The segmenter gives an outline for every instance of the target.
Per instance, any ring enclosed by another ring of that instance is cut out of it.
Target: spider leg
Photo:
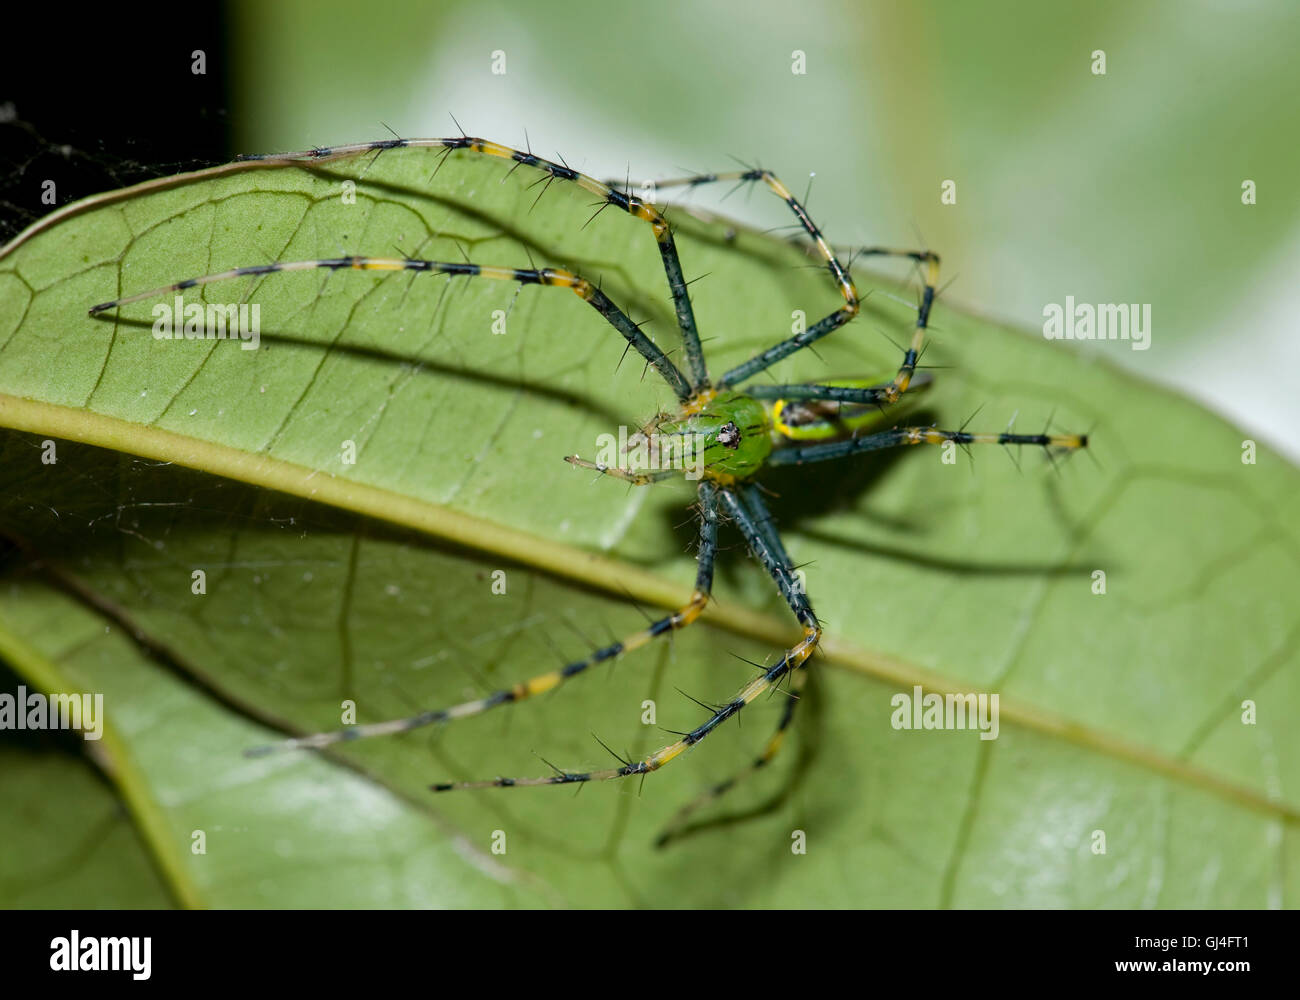
[[[761,392],[764,396],[775,388],[784,392],[782,398],[817,398],[884,405],[895,402],[906,391],[914,376],[926,333],[939,279],[940,258],[937,254],[927,251],[892,250],[883,248],[867,248],[861,254],[904,257],[923,265],[923,287],[912,338],[894,379],[885,385],[869,390],[838,391],[833,387],[794,386],[764,387]],[[803,332],[790,337],[724,374],[718,384],[725,386],[743,381],[823,337],[853,317],[847,316],[835,323],[829,323],[837,314],[833,314]],[[823,388],[832,391],[821,394]]]
[[[586,657],[478,699],[443,709],[428,711],[406,718],[353,726],[342,730],[313,734],[247,750],[245,756],[262,756],[280,750],[314,749],[375,736],[406,732],[426,726],[471,717],[503,705],[515,703],[552,690],[596,665],[609,662],[662,636],[684,628],[696,621],[710,598],[717,547],[717,509],[716,488],[709,481],[701,481],[698,492],[699,547],[695,588],[690,600],[672,613],[652,622],[645,628],[625,638],[598,649]],[[438,786],[436,790],[458,786]]]
[[[691,302],[672,231],[668,223],[653,205],[617,188],[559,163],[484,139],[462,135],[457,137],[420,139],[394,139],[322,148],[307,151],[239,157],[271,166],[298,163],[317,163],[403,148],[444,149],[446,153],[461,150],[512,161],[516,166],[525,165],[549,175],[549,179],[571,182],[602,199],[602,207],[610,204],[651,225],[668,283],[684,345],[693,391],[709,388],[709,379]]]
[[[896,401],[907,392],[927,386],[933,380],[928,372],[918,372],[911,376],[905,388],[899,388],[897,379],[871,386],[826,385],[815,383],[785,384],[762,384],[745,387],[744,391],[755,398],[782,401],[824,401],[855,405],[867,405],[882,407]]]
[[[774,173],[759,167],[740,171],[703,174],[654,182],[656,187],[696,187],[719,182],[734,182],[739,185],[760,181],[788,206],[824,261],[844,300],[844,304],[800,334],[783,341],[725,373],[716,383],[719,390],[734,386],[832,332],[856,316],[860,307],[860,298],[849,272],[841,263],[831,247],[804,207]]]
[[[958,445],[978,444],[1031,445],[1047,448],[1078,449],[1088,447],[1087,435],[1061,434],[975,433],[924,427],[901,427],[844,440],[813,445],[777,448],[768,459],[769,465],[797,465],[841,458],[855,454],[894,447],[951,442]]]
[[[811,607],[794,577],[782,569],[779,558],[757,526],[745,504],[737,494],[728,488],[720,488],[717,492],[723,506],[745,536],[752,551],[769,571],[804,628],[804,637],[796,645],[785,651],[780,660],[749,682],[698,726],[674,742],[639,760],[630,761],[619,767],[587,772],[558,771],[553,775],[531,778],[504,778],[433,785],[433,791],[445,791],[469,788],[516,787],[581,783],[610,780],[651,773],[663,767],[700,743],[721,724],[736,715],[749,704],[778,684],[788,674],[801,668],[818,644],[822,632]]]
[[[734,182],[738,184],[761,181],[788,206],[824,261],[845,301],[844,305],[802,332],[780,342],[723,374],[716,385],[720,389],[735,386],[829,334],[855,317],[859,310],[860,299],[848,268],[844,267],[804,207],[777,176],[770,171],[757,169],[698,175],[655,182],[658,187],[697,187],[716,182]],[[869,247],[855,252],[854,256],[883,256],[907,258],[924,267],[923,290],[913,337],[896,376],[891,382],[875,391],[858,390],[837,395],[795,395],[787,392],[775,398],[805,399],[818,398],[883,405],[894,402],[906,389],[913,376],[922,346],[938,284],[940,257],[932,252],[878,247]]]
[[[649,364],[656,369],[681,400],[691,398],[692,390],[678,369],[662,350],[642,332],[637,325],[594,284],[581,276],[560,268],[524,269],[486,266],[465,262],[444,262],[406,258],[351,257],[271,263],[238,268],[184,280],[171,285],[131,295],[91,307],[89,313],[93,316],[131,303],[230,279],[312,269],[379,271],[404,271],[477,277],[570,289],[603,316]]]
[[[781,716],[775,730],[762,751],[747,767],[707,789],[678,810],[655,838],[655,847],[663,847],[684,834],[688,819],[700,809],[715,801],[742,781],[767,765],[781,749],[786,731],[792,723],[796,707],[801,699],[807,676],[803,669],[791,673],[789,687]]]
[[[677,811],[656,839],[656,846],[662,847],[681,834],[689,817],[701,808],[715,801],[742,781],[767,765],[777,754],[783,745],[785,733],[792,723],[807,676],[803,669],[792,672],[786,700],[775,730],[758,756],[742,770],[709,788]],[[794,566],[776,529],[774,521],[758,487],[752,484],[744,484],[737,489],[748,508],[755,529],[776,558],[778,571],[782,574],[782,579],[773,574],[781,587],[783,579],[791,581],[797,588],[798,580]]]
[[[659,481],[680,476],[682,471],[675,469],[666,469],[643,472],[634,472],[583,459],[576,455],[565,456],[565,461],[576,467],[588,469],[603,475],[622,480],[637,486],[649,485]]]

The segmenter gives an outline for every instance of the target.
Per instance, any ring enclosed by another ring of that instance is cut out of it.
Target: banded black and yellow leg
[[[670,614],[652,622],[645,628],[621,640],[599,648],[586,657],[478,699],[448,708],[423,712],[406,718],[362,725],[290,739],[246,751],[246,756],[262,756],[281,750],[318,749],[341,743],[378,736],[407,732],[427,726],[472,717],[503,705],[516,703],[553,690],[592,667],[607,662],[643,646],[657,638],[687,627],[696,621],[710,599],[716,557],[718,516],[716,490],[712,483],[703,480],[699,485],[697,510],[699,543],[695,588],[689,601]]]
[[[239,159],[267,163],[320,163],[401,148],[443,149],[447,154],[461,150],[506,160],[538,170],[547,175],[547,183],[556,180],[571,182],[601,199],[601,208],[613,206],[651,225],[661,257],[681,334],[693,391],[709,388],[709,379],[694,315],[673,234],[668,223],[653,205],[617,188],[559,163],[488,140],[463,135],[458,137],[419,139],[393,139],[286,153],[245,156]]]
[[[788,384],[759,384],[744,387],[745,393],[754,397],[786,403],[799,402],[836,403],[851,406],[865,405],[880,408],[896,402],[906,393],[928,386],[933,377],[925,371],[916,371],[916,360],[908,364],[905,357],[907,379],[904,387],[901,381],[902,371],[890,381],[868,386],[836,385],[812,383]]]
[[[678,810],[656,839],[656,846],[662,847],[681,834],[689,817],[703,807],[715,801],[747,778],[763,768],[775,758],[783,745],[786,733],[793,721],[806,679],[806,672],[801,669],[790,674],[785,703],[775,729],[761,751],[744,769],[724,780],[715,784]],[[756,532],[770,549],[785,578],[794,582],[794,589],[802,593],[802,587],[793,564],[776,529],[774,521],[758,487],[745,483],[738,488]],[[781,580],[774,572],[773,577],[781,587]],[[799,617],[802,613],[791,606]]]
[[[557,268],[525,269],[486,266],[465,262],[445,262],[406,258],[351,257],[271,263],[238,268],[185,280],[166,286],[95,305],[88,310],[92,316],[136,302],[221,281],[312,269],[376,271],[402,271],[486,278],[570,289],[603,316],[648,363],[656,369],[681,400],[688,400],[694,392],[679,370],[661,349],[643,333],[635,323],[590,281],[569,271]]]
[[[684,834],[688,819],[702,808],[716,801],[743,781],[763,768],[775,758],[783,745],[787,731],[792,723],[807,677],[806,670],[796,670],[790,676],[787,698],[775,730],[758,756],[742,770],[715,784],[679,809],[659,833],[655,841],[655,847],[663,847]]]
[[[587,772],[558,771],[550,776],[527,778],[500,778],[477,781],[443,783],[430,786],[435,792],[481,788],[521,787],[569,784],[611,780],[652,773],[665,766],[701,742],[721,724],[734,716],[759,697],[769,692],[791,672],[800,668],[814,650],[820,637],[820,629],[814,626],[806,629],[804,638],[784,654],[781,659],[743,687],[704,722],[672,743],[637,761],[630,761],[619,767]]]
[[[790,575],[769,570],[804,628],[804,638],[784,653],[778,662],[768,667],[712,713],[707,720],[672,743],[639,760],[626,762],[619,767],[586,772],[557,771],[553,775],[528,778],[499,778],[475,781],[442,783],[431,786],[434,791],[500,787],[522,787],[569,784],[611,780],[652,773],[658,770],[701,742],[720,725],[737,714],[759,697],[769,692],[790,673],[800,668],[816,648],[822,632],[801,588],[794,586]],[[728,489],[719,489],[717,494],[722,506],[745,535],[750,546],[766,567],[776,567],[780,559],[755,525],[753,517],[741,499]],[[701,496],[705,493],[707,480],[701,483]]]
[[[737,485],[736,490],[741,496],[747,506],[755,527],[781,562],[793,573],[794,567],[776,527],[775,520],[763,498],[761,488],[752,482]]]
[[[719,182],[733,182],[739,184],[761,182],[790,208],[798,223],[822,257],[844,300],[844,305],[799,334],[772,347],[725,373],[716,383],[719,390],[734,386],[834,331],[856,316],[860,307],[859,295],[849,272],[839,260],[834,251],[804,207],[775,174],[767,170],[755,168],[739,171],[703,174],[654,182],[656,188],[687,187],[693,188]]]
[[[805,585],[785,547],[760,488],[753,484],[741,484],[735,490],[723,493],[723,503],[748,543],[752,553],[767,570],[796,618],[805,629],[819,630],[819,624],[806,593]],[[800,670],[791,677],[792,685],[787,704],[775,735],[753,766],[760,767],[774,756],[780,745],[780,735],[790,723],[798,698],[797,692],[802,686],[802,679],[796,683],[794,678],[803,676]]]
[[[766,668],[693,730],[638,761],[627,761],[621,766],[595,771],[558,771],[543,778],[496,778],[472,782],[450,782],[432,785],[434,792],[449,792],[465,788],[523,788],[546,784],[579,784],[583,782],[603,782],[657,771],[703,741],[713,731],[760,696],[772,691],[790,672],[798,670],[813,653],[822,634],[811,606],[791,573],[779,571],[780,558],[758,528],[744,501],[729,489],[719,489],[718,498],[767,570],[803,626],[803,638],[786,651],[777,662]],[[701,496],[706,492],[706,480],[701,483]]]
[[[840,441],[804,446],[793,446],[776,449],[767,460],[769,465],[796,465],[842,458],[855,454],[890,448],[923,444],[940,445],[950,442],[962,446],[973,444],[1028,445],[1069,450],[1074,450],[1087,447],[1087,435],[1061,434],[974,433],[923,427],[901,427]]]
[[[720,494],[722,508],[743,535],[752,553],[772,578],[778,590],[801,625],[808,629],[817,629],[817,620],[803,586],[777,534],[770,515],[756,486],[745,484],[736,489],[723,489]]]
[[[809,384],[747,386],[745,391],[758,398],[796,400],[825,400],[882,406],[894,403],[907,391],[916,374],[916,368],[923,345],[938,284],[940,260],[938,255],[928,251],[896,250],[874,247],[859,251],[858,255],[894,256],[911,259],[921,266],[923,286],[912,337],[896,375],[890,382],[870,388],[855,388]],[[812,342],[808,337],[815,327],[806,332],[795,336],[758,356],[762,358],[772,352],[778,352],[775,361]],[[744,369],[743,365],[723,375],[720,384],[729,384],[734,373]],[[758,368],[747,370],[741,377],[746,378],[768,366],[764,364]]]

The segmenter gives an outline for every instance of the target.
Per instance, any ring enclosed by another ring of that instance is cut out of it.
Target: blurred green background
[[[731,167],[733,155],[774,169],[801,193],[813,174],[810,211],[835,243],[923,244],[943,254],[949,301],[1038,330],[1047,303],[1151,303],[1151,348],[1136,352],[1125,341],[1078,345],[1194,396],[1298,458],[1300,348],[1294,335],[1300,264],[1300,197],[1296,189],[1300,127],[1300,8],[1289,2],[832,2],[671,2],[643,5],[458,2],[293,2],[235,4],[231,11],[233,133],[238,149],[266,151],[386,137],[385,124],[404,136],[448,134],[453,113],[468,132],[555,155],[590,173],[640,180]],[[729,214],[760,225],[785,226],[790,219],[773,199],[737,195],[723,206]],[[943,181],[956,181],[956,205],[939,201]],[[1242,205],[1244,180],[1256,182],[1257,204]],[[717,196],[696,192],[690,204],[716,208]],[[1093,73],[1095,50],[1105,51],[1105,75]]]

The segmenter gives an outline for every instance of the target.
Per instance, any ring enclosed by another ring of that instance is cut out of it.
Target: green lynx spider
[[[921,269],[923,286],[913,333],[897,372],[887,381],[852,379],[805,384],[744,386],[749,379],[849,323],[860,311],[860,297],[853,280],[802,205],[772,172],[756,168],[658,181],[657,188],[696,187],[719,182],[760,183],[785,202],[830,274],[844,302],[821,320],[711,379],[671,227],[655,206],[622,189],[536,155],[466,135],[450,138],[389,140],[247,158],[275,162],[317,163],[402,148],[441,149],[444,157],[458,151],[504,159],[541,172],[546,182],[571,182],[650,226],[660,252],[683,343],[685,373],[594,284],[571,271],[548,267],[528,269],[414,259],[389,259],[357,256],[251,265],[182,281],[94,306],[92,316],[131,303],[227,279],[309,269],[402,271],[478,277],[568,289],[599,312],[666,382],[678,400],[676,412],[659,414],[642,430],[645,435],[694,435],[704,446],[695,510],[699,538],[695,587],[689,602],[640,631],[565,666],[466,703],[400,719],[307,736],[250,751],[255,755],[275,749],[313,748],[465,718],[554,689],[585,671],[696,622],[711,597],[719,522],[724,516],[740,531],[804,630],[802,639],[720,706],[700,725],[640,760],[619,758],[620,766],[585,772],[563,771],[537,778],[506,778],[434,784],[432,790],[572,784],[647,775],[680,756],[787,677],[791,690],[774,733],[749,767],[682,808],[669,830],[678,828],[686,815],[769,762],[777,752],[797,707],[806,663],[818,644],[822,631],[756,482],[768,467],[826,461],[893,447],[923,444],[995,444],[1067,449],[1087,447],[1086,435],[987,433],[909,426],[866,432],[882,413],[928,381],[916,371],[936,292],[940,258],[932,252],[869,247],[858,255],[909,258]],[[568,456],[569,462],[639,486],[682,473],[677,469],[633,472]]]

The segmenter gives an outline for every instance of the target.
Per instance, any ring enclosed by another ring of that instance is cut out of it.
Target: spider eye
[[[734,450],[738,449],[741,441],[741,435],[737,425],[733,422],[729,421],[720,428],[718,435],[718,441],[729,449]]]

